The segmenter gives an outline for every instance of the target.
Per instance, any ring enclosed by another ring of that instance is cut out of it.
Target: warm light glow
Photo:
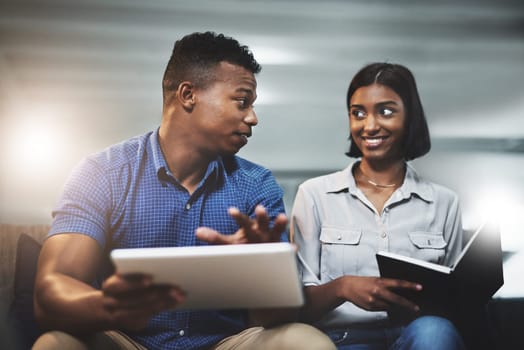
[[[16,138],[18,144],[14,147],[18,149],[18,153],[21,158],[20,161],[25,162],[29,162],[37,166],[48,164],[52,161],[53,157],[57,155],[58,150],[57,139],[57,134],[51,126],[47,125],[38,127],[34,126],[25,127]]]
[[[74,114],[70,111],[66,111],[63,106],[38,104],[34,100],[32,105],[14,106],[5,113],[8,119],[1,126],[0,146],[2,151],[2,166],[0,170],[0,218],[9,222],[25,222],[48,223],[50,219],[50,215],[65,181],[73,166],[78,160],[74,154],[83,140],[72,140],[73,135],[78,135],[74,128],[80,128],[81,124],[77,119],[73,128],[68,117]]]
[[[53,168],[53,165],[58,164],[63,160],[64,152],[64,134],[62,130],[59,116],[49,110],[39,109],[39,110],[24,111],[10,120],[14,121],[8,125],[7,139],[5,140],[8,152],[8,160],[11,171],[15,171],[19,175],[29,172],[33,177],[36,173],[41,176]]]

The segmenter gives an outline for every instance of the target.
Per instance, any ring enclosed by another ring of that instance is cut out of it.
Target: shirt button
[[[186,210],[189,210],[191,208],[191,204],[189,203],[187,203],[185,207]]]
[[[342,238],[343,237],[339,235],[338,237],[337,235],[337,240],[339,240],[339,242]]]
[[[382,238],[386,238],[387,234],[386,232],[383,232],[381,235]]]
[[[180,336],[184,336],[185,333],[184,330],[180,330],[179,333]]]

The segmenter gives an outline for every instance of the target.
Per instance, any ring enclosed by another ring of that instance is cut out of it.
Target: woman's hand
[[[402,280],[376,277],[352,276],[344,276],[337,279],[336,295],[343,300],[348,301],[364,309],[371,311],[384,311],[389,309],[393,306],[397,307],[399,306],[410,310],[414,312],[418,312],[419,308],[416,304],[396,293],[395,290],[403,290],[418,291],[422,290],[422,285]]]

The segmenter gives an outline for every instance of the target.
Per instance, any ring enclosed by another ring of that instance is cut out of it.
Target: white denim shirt
[[[359,161],[350,164],[345,170],[307,180],[299,186],[292,211],[291,222],[291,240],[298,245],[299,268],[304,286],[323,284],[344,275],[379,276],[375,253],[381,249],[444,265],[451,265],[459,255],[462,247],[462,232],[461,217],[458,196],[449,189],[425,180],[418,176],[415,170],[408,163],[404,183],[387,200],[381,213],[378,213],[371,203],[357,186],[351,170]],[[328,328],[349,327],[353,324],[371,323],[382,321],[388,317],[385,311],[367,311],[349,302],[345,302],[318,322],[317,326],[324,329]]]

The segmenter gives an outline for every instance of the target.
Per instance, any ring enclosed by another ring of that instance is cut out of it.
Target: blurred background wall
[[[157,128],[161,115],[161,78],[175,40],[190,32],[211,30],[225,33],[248,45],[262,64],[256,106],[259,122],[249,143],[239,154],[272,169],[285,191],[286,207],[290,210],[297,185],[304,179],[343,168],[351,160],[343,155],[348,147],[348,119],[344,100],[348,83],[359,68],[372,61],[385,61],[405,64],[415,74],[431,130],[433,149],[428,155],[413,162],[421,174],[458,192],[461,198],[466,229],[474,229],[487,215],[497,217],[501,222],[503,247],[506,253],[505,270],[506,284],[497,295],[501,297],[524,296],[524,285],[518,276],[519,267],[524,265],[524,29],[524,3],[520,0],[446,0],[439,1],[401,0],[326,0],[181,1],[161,0],[0,0],[0,223],[49,223],[52,208],[71,169],[84,156],[127,138]]]

